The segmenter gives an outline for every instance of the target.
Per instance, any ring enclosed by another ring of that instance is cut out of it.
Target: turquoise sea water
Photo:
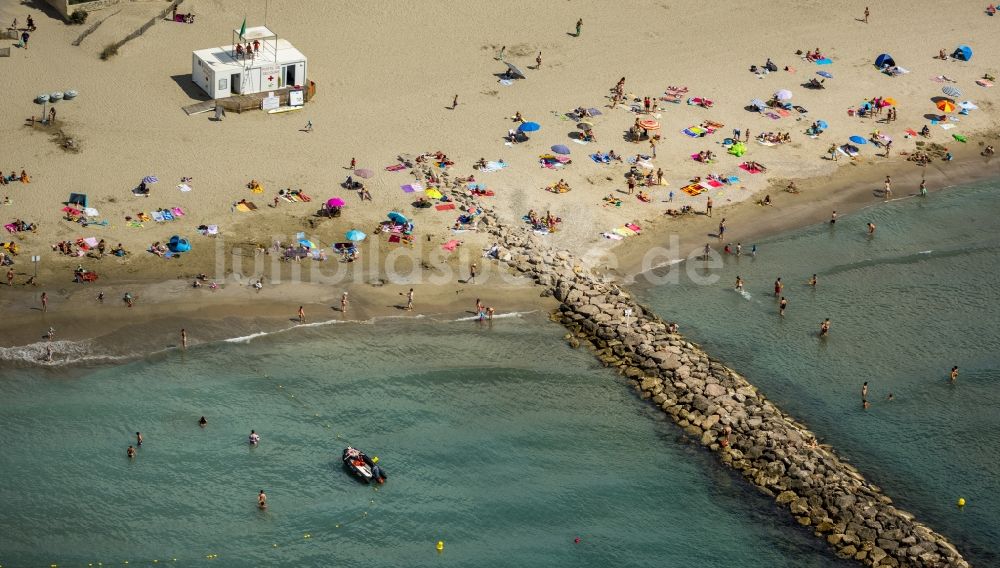
[[[830,225],[825,223],[758,243],[758,256],[726,257],[717,283],[703,286],[683,277],[680,284],[647,287],[639,294],[655,311],[678,322],[683,333],[746,375],[782,408],[802,419],[904,507],[952,539],[975,566],[1000,566],[1000,529],[995,522],[1000,511],[1000,467],[994,453],[1000,419],[1000,309],[996,281],[1000,271],[1000,182],[994,181],[879,205]],[[772,284],[781,276],[789,304],[785,318],[779,317]],[[831,335],[823,340],[816,336],[822,319],[832,318]],[[871,408],[862,410],[861,387],[868,380]],[[957,384],[949,384],[948,374],[954,364],[961,368]],[[744,278],[746,295],[734,290],[736,275]],[[878,226],[874,238],[867,237],[865,225],[871,220]],[[814,272],[820,283],[814,290],[805,283]],[[955,506],[959,496],[968,501],[963,511]]]
[[[772,567],[832,567],[849,565],[832,557],[821,542],[788,522],[785,515],[681,436],[678,429],[586,353],[565,347],[562,328],[537,315],[495,321],[491,329],[472,322],[389,321],[308,328],[242,342],[204,345],[122,365],[69,371],[20,369],[0,372],[0,565],[11,567],[140,565],[287,566],[521,566],[536,563],[551,567],[657,565]],[[343,471],[338,457],[347,442],[380,457],[390,479],[377,489],[358,483]],[[133,462],[124,455],[138,430],[146,440]],[[270,506],[265,513],[255,507],[259,489],[267,491]],[[252,428],[263,436],[258,448],[245,443]],[[195,423],[202,414],[209,420],[204,430]],[[444,553],[434,551],[437,540],[445,541]]]

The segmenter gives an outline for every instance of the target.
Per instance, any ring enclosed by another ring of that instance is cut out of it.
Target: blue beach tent
[[[172,252],[177,253],[188,252],[192,248],[187,239],[174,235],[169,240],[167,244],[168,249]]]
[[[966,45],[960,45],[955,50],[952,55],[953,58],[964,61],[968,61],[972,58],[973,53],[970,47]]]
[[[878,56],[875,61],[875,66],[881,69],[887,66],[895,66],[896,64],[892,56],[887,53],[883,53]]]

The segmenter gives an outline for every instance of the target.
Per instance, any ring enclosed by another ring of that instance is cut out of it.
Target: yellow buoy
[[[372,459],[373,463],[378,463],[379,459],[377,456],[374,456]]]
[[[437,551],[441,552],[444,548],[444,544],[443,540],[437,542],[436,547]]]
[[[964,498],[960,497],[957,502],[957,504],[959,507],[963,507],[966,505],[966,501]]]

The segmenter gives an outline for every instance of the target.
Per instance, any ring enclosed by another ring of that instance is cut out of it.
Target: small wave
[[[926,254],[924,255],[930,254],[934,251],[932,250],[928,250],[924,251],[920,251],[916,254]]]
[[[748,292],[744,290],[740,290],[736,289],[733,291],[735,291],[745,299],[749,301],[750,300],[752,300],[752,295]]]
[[[257,332],[244,336],[224,339],[223,341],[227,343],[248,343],[252,340],[259,337],[270,335],[268,332]]]
[[[494,314],[493,319],[504,319],[519,318],[529,314],[536,313],[538,310],[530,310],[532,311],[520,312],[514,312]],[[474,321],[481,319],[479,315],[474,315],[472,316],[463,317],[451,320],[455,322]]]
[[[77,365],[84,363],[108,363],[130,359],[126,356],[95,352],[93,343],[89,341],[76,341],[60,340],[62,341],[40,342],[20,346],[6,347],[0,347],[0,361],[9,361],[13,363],[48,366]]]

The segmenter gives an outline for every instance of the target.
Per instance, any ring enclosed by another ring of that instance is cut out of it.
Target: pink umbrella
[[[374,174],[372,170],[368,169],[354,169],[354,174],[362,178],[366,179],[371,178]]]
[[[341,207],[345,205],[345,201],[342,198],[336,197],[327,200],[327,205],[331,207]]]

